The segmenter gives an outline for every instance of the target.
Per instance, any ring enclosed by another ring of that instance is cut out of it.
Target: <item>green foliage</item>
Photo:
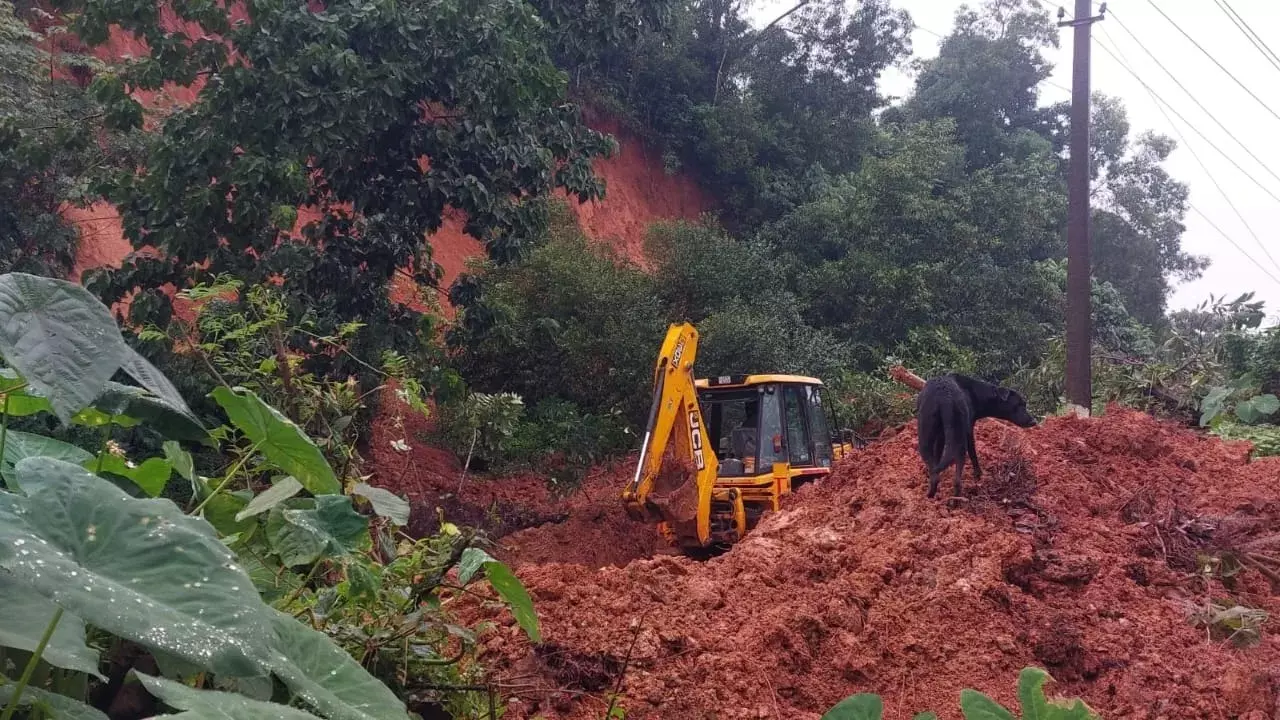
[[[0,1],[0,272],[19,271],[48,276],[64,276],[72,270],[78,245],[77,231],[64,214],[64,204],[82,205],[93,200],[89,187],[94,177],[103,170],[129,166],[138,148],[140,134],[106,131],[101,108],[84,88],[86,80],[102,69],[102,63],[69,47],[59,25],[47,23],[47,15],[36,5],[20,2],[23,12],[16,12],[14,3]],[[58,47],[56,58],[51,58],[47,48]],[[48,27],[43,33],[31,30],[34,25]],[[94,213],[98,222],[104,213]]]
[[[823,715],[823,720],[881,720],[883,713],[883,700],[877,695],[864,693],[851,696],[843,700]]]
[[[135,467],[110,440],[112,430],[141,423],[111,401],[136,394],[100,384],[103,395],[80,407],[73,392],[85,379],[49,372],[38,396],[14,367],[26,367],[28,349],[51,355],[85,353],[89,346],[59,343],[64,327],[36,324],[27,331],[27,342],[4,348],[8,367],[0,379],[5,405],[60,397],[66,414],[103,432],[97,456],[48,438],[7,429],[7,416],[0,416],[0,444],[8,461],[0,503],[0,591],[10,612],[0,622],[0,646],[31,652],[20,679],[0,681],[8,710],[33,704],[56,711],[59,717],[102,718],[87,702],[87,683],[76,697],[47,686],[47,666],[96,677],[101,660],[85,641],[86,624],[112,637],[112,654],[134,645],[151,654],[167,676],[236,692],[215,692],[146,677],[143,685],[187,717],[314,717],[300,709],[267,702],[289,698],[329,720],[365,720],[407,717],[404,703],[384,681],[396,676],[379,663],[365,663],[370,637],[362,637],[360,660],[346,650],[347,636],[322,621],[339,591],[347,594],[350,617],[397,626],[393,646],[404,649],[396,667],[408,667],[409,639],[422,648],[441,648],[470,631],[445,632],[451,625],[438,595],[454,591],[440,581],[475,540],[453,528],[434,542],[448,549],[427,566],[427,557],[393,543],[394,521],[407,521],[407,505],[370,487],[360,491],[378,510],[374,521],[356,512],[338,482],[307,485],[289,474],[258,495],[265,478],[301,471],[332,479],[337,475],[314,465],[321,451],[291,422],[247,389],[221,386],[215,393],[228,406],[233,427],[219,427],[206,439],[228,455],[219,478],[203,477],[177,443],[165,444],[165,458],[150,458]],[[532,637],[538,638],[538,624],[529,596],[508,568],[487,557],[481,565],[490,585]],[[66,295],[62,281],[25,277],[30,297],[61,297],[66,317],[91,317],[98,300],[83,294]],[[157,495],[173,470],[192,484],[192,508],[186,512],[170,500],[132,497],[109,477],[132,478],[147,495]],[[92,378],[128,371],[156,390],[147,403],[169,402],[171,386],[157,370],[132,368],[128,354]],[[12,313],[29,311],[0,305],[0,325],[13,327]],[[102,343],[123,342],[115,325],[104,329]],[[472,657],[474,637],[449,664]],[[396,685],[403,694],[413,690],[413,680],[401,677]],[[72,367],[67,358],[49,357],[51,366]],[[328,577],[335,571],[346,578],[332,586]]]
[[[447,337],[458,368],[473,390],[486,393],[513,392],[531,406],[552,398],[570,402],[586,413],[601,414],[619,408],[629,420],[643,415],[647,401],[642,389],[651,381],[651,365],[665,328],[652,278],[604,250],[591,247],[566,217],[528,259],[516,265],[487,268],[482,275],[465,277],[451,290],[451,300],[461,308],[457,324]]]
[[[1043,669],[1028,667],[1021,671],[1018,682],[1018,696],[1022,720],[1095,720],[1099,717],[1080,699],[1067,700],[1048,699],[1044,692],[1044,685],[1052,679]],[[879,720],[883,715],[883,704],[879,696],[872,694],[858,694],[845,699],[824,714],[823,720]],[[963,689],[960,695],[960,707],[965,720],[1017,720],[1017,716],[983,693],[970,689]],[[915,715],[916,720],[937,719],[932,711]]]
[[[268,3],[232,24],[224,9],[196,0],[180,0],[166,8],[192,31],[175,37],[149,0],[115,3],[68,0],[74,31],[88,44],[104,43],[112,23],[141,37],[150,51],[95,80],[94,91],[114,126],[137,126],[145,115],[131,91],[160,89],[167,81],[186,86],[205,74],[218,80],[202,84],[195,102],[167,117],[139,169],[117,173],[104,188],[123,216],[126,235],[134,245],[156,247],[161,253],[131,257],[121,268],[96,270],[89,287],[110,303],[141,287],[145,302],[131,302],[128,318],[136,325],[166,326],[172,314],[170,299],[156,289],[169,282],[186,289],[225,272],[251,288],[279,279],[289,326],[311,314],[319,335],[332,335],[352,320],[364,323],[350,341],[359,356],[379,356],[384,349],[409,350],[415,343],[418,315],[390,302],[388,291],[393,274],[408,268],[424,287],[439,278],[427,238],[442,226],[447,207],[465,214],[467,227],[501,263],[518,258],[547,221],[543,197],[559,187],[583,201],[600,196],[604,188],[591,172],[591,159],[611,151],[611,141],[583,125],[577,108],[564,100],[566,81],[546,52],[543,25],[529,4],[501,2],[412,4],[342,0],[323,7]],[[317,362],[329,377],[344,377],[359,364],[340,354]],[[294,334],[281,339],[291,351],[310,351],[310,338]],[[291,228],[296,208],[304,204],[315,212]]]
[[[269,461],[296,479],[313,494],[339,493],[340,485],[338,479],[320,451],[301,430],[298,426],[247,389],[219,387],[213,391],[213,397],[223,408],[232,422]]]

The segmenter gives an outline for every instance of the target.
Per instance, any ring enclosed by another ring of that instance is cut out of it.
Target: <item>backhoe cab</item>
[[[655,368],[653,403],[635,475],[622,494],[629,516],[636,520],[657,522],[664,537],[688,551],[735,543],[754,527],[765,510],[779,510],[781,497],[802,483],[830,474],[832,463],[853,450],[853,443],[839,441],[830,431],[820,380],[805,376],[767,374],[730,376],[693,380],[698,334],[691,324],[671,325]]]

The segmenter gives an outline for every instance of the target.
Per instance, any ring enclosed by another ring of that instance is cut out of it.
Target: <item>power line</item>
[[[1280,266],[1260,238],[1196,152],[1165,109],[1166,103],[1156,95],[1150,87],[1141,81],[1118,49],[1114,52],[1099,40],[1098,46],[1138,80],[1151,97],[1157,108],[1173,128],[1185,147],[1200,166],[1202,170],[1237,216],[1256,243],[1279,272]],[[1280,280],[1269,271],[1200,211],[1189,204],[1190,207],[1203,217],[1234,247],[1272,280],[1280,284]],[[1178,116],[1194,130],[1196,129],[1179,114]],[[1176,115],[1176,110],[1170,107]]]
[[[1170,103],[1153,90],[1135,71],[1117,57],[1117,55],[1100,42],[1098,47],[1108,54],[1160,103],[1161,103],[1211,147],[1256,185],[1265,193],[1278,202],[1280,202],[1280,196],[1273,192],[1252,175],[1186,118]]]
[[[1273,178],[1280,182],[1280,175],[1274,171],[1252,151],[1248,145],[1241,140],[1189,90],[1167,66],[1159,60],[1124,22],[1113,12],[1109,15],[1133,41],[1192,101],[1207,116],[1252,159]]]
[[[1154,94],[1148,88],[1148,93],[1159,111],[1174,130],[1180,140],[1232,210],[1274,267],[1280,272],[1280,266],[1228,194],[1214,176],[1191,144],[1187,140],[1178,126],[1160,102],[1156,101]],[[1116,51],[1122,63],[1127,63],[1127,59],[1117,45]],[[1238,248],[1244,254],[1249,257],[1242,249]],[[1103,44],[1099,43],[1100,49]]]
[[[1280,115],[1260,98],[1183,29],[1151,0],[1147,0],[1148,4],[1187,39],[1202,53],[1274,117],[1280,121]]]
[[[1278,279],[1252,257],[1224,231],[1205,214],[1195,206],[1189,203],[1188,207],[1197,214],[1234,247],[1238,250],[1256,266],[1261,271],[1278,284],[1280,284],[1280,279]]]
[[[1215,0],[1216,4],[1224,11],[1232,21],[1246,36],[1251,42],[1276,69],[1280,71],[1280,56],[1276,55],[1261,37],[1226,0]]]

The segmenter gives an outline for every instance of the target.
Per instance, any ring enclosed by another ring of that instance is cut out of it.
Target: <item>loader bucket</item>
[[[674,457],[669,456],[665,458],[661,469],[654,479],[653,488],[648,497],[648,502],[657,507],[658,511],[673,533],[679,538],[698,538],[697,526],[699,497],[696,471],[691,465],[677,461]]]

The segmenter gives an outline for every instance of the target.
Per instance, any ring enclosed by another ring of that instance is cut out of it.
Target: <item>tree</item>
[[[945,326],[956,345],[977,352],[985,372],[996,376],[1038,353],[1048,328],[1056,320],[1059,291],[1037,263],[1062,255],[1060,225],[1065,200],[1050,143],[1028,133],[1010,156],[991,168],[968,171],[964,147],[956,141],[954,122],[943,119],[884,132],[877,152],[857,172],[834,181],[828,192],[763,230],[761,236],[781,249],[793,291],[801,298],[806,321],[855,346],[859,367],[872,370],[917,328]]]
[[[1180,248],[1189,196],[1187,184],[1176,181],[1163,166],[1176,146],[1171,138],[1148,132],[1131,141],[1127,116],[1120,100],[1098,95],[1094,96],[1092,164],[1094,205],[1092,224],[1094,274],[1114,285],[1133,314],[1147,325],[1162,321],[1172,280],[1186,281],[1198,278],[1208,264],[1207,258],[1188,254]]]
[[[1011,141],[1020,131],[1031,131],[1048,138],[1056,134],[1057,108],[1040,108],[1038,86],[1050,76],[1053,68],[1042,52],[1047,47],[1057,47],[1058,33],[1047,12],[1032,0],[987,0],[978,10],[963,5],[957,12],[953,31],[943,40],[937,57],[921,63],[913,94],[899,112],[889,114],[890,121],[953,118],[970,168],[989,167],[1007,155]]]
[[[0,1],[0,272],[17,271],[56,277],[64,276],[72,269],[78,244],[77,231],[63,218],[63,205],[88,199],[88,179],[92,169],[127,163],[131,139],[103,131],[99,109],[75,79],[95,63],[89,58],[73,54],[60,55],[55,66],[45,47],[54,39],[32,31],[8,1]]]
[[[387,290],[393,274],[408,266],[417,282],[430,286],[438,277],[426,237],[440,227],[449,207],[465,214],[467,232],[483,240],[495,261],[518,259],[546,222],[545,195],[560,187],[584,201],[604,192],[589,163],[612,147],[610,139],[583,126],[577,108],[563,100],[567,80],[547,56],[543,26],[529,5],[496,1],[427,3],[332,1],[320,8],[296,3],[250,2],[244,16],[232,20],[220,4],[186,0],[166,4],[179,19],[200,28],[177,31],[151,0],[81,4],[75,29],[87,42],[103,42],[112,22],[146,40],[149,53],[94,82],[114,126],[137,126],[144,114],[132,91],[160,89],[165,82],[200,86],[196,102],[166,118],[141,171],[117,174],[106,190],[122,212],[126,234],[135,247],[153,246],[159,253],[133,257],[119,270],[102,270],[91,284],[107,300],[118,300],[137,286],[150,291],[131,304],[131,321],[164,323],[169,309],[166,296],[154,290],[168,282],[183,287],[225,272],[252,285],[279,278],[293,318],[312,313],[319,333],[327,335],[348,320],[363,320],[361,355],[412,336],[415,315],[391,304]],[[315,212],[315,218],[298,223],[299,205]],[[346,359],[321,356],[312,360],[344,366]],[[294,346],[308,348],[306,337],[293,337]]]

